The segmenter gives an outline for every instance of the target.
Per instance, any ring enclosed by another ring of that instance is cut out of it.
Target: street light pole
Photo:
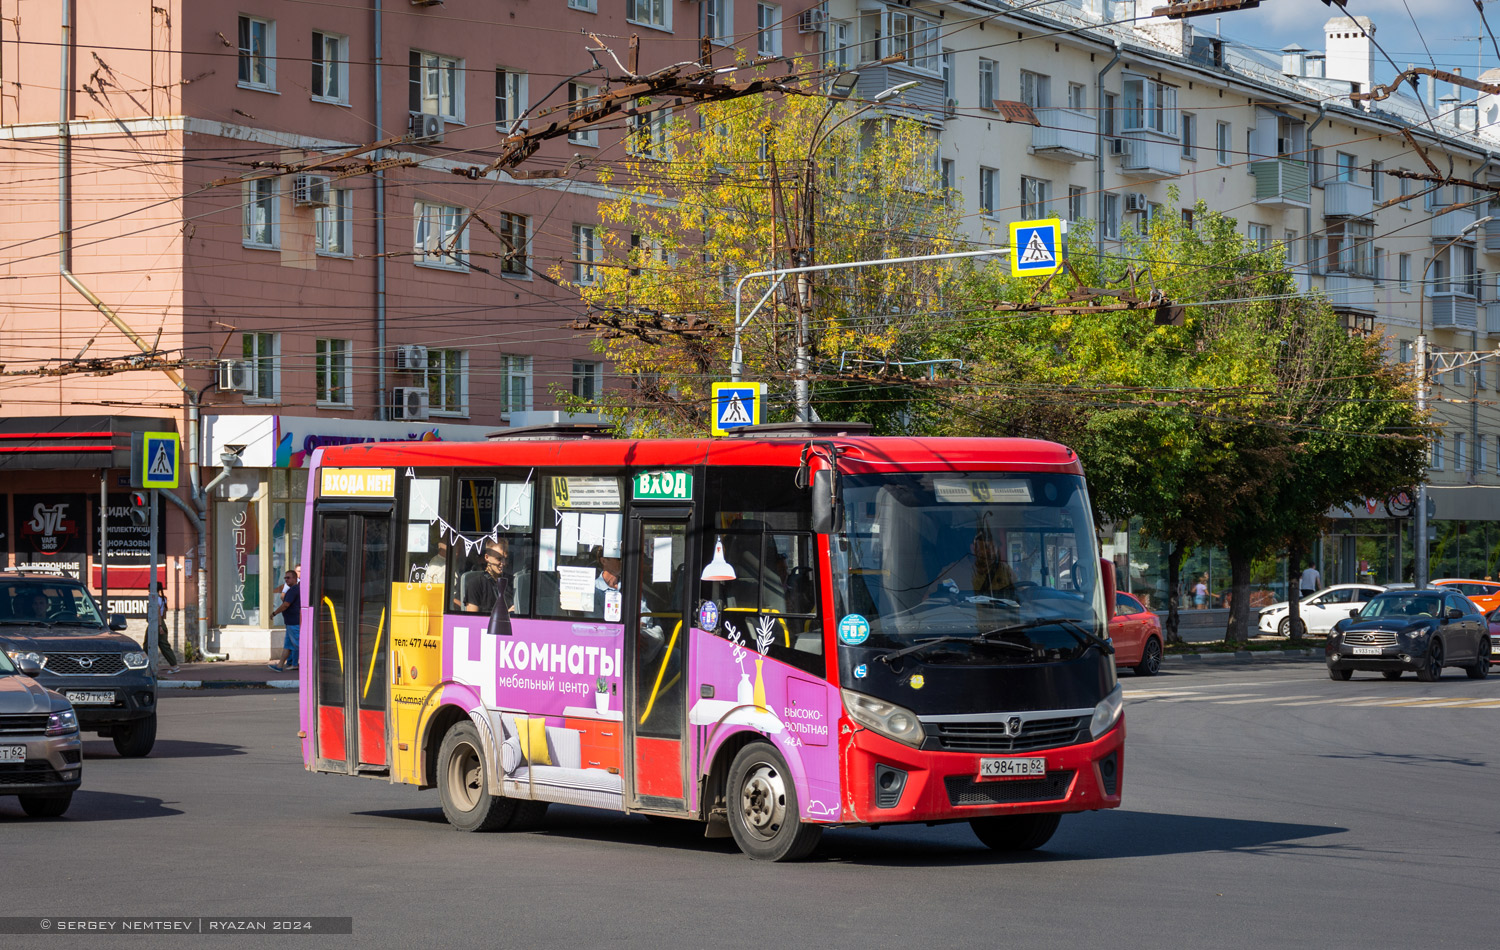
[[[1493,216],[1484,216],[1466,226],[1424,263],[1419,288],[1419,330],[1414,353],[1417,382],[1416,406],[1419,414],[1425,413],[1427,406],[1428,384],[1428,347],[1425,331],[1425,301],[1429,293],[1427,278],[1431,265],[1457,243],[1486,223],[1493,220]],[[1429,553],[1426,479],[1425,475],[1418,483],[1414,517],[1414,586],[1419,589],[1426,587],[1429,576]]]

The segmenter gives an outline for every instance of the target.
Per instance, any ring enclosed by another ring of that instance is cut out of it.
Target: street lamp
[[[1417,381],[1417,408],[1419,413],[1425,413],[1427,406],[1428,349],[1425,333],[1425,301],[1429,292],[1427,277],[1431,265],[1453,246],[1483,225],[1493,220],[1494,216],[1486,215],[1467,225],[1424,263],[1419,284],[1419,332],[1414,353]],[[1414,584],[1419,590],[1428,584],[1428,527],[1426,481],[1425,475],[1418,485],[1414,516]]]

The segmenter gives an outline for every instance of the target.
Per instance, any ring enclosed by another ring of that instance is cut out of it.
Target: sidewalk
[[[178,672],[161,675],[158,680],[158,689],[272,688],[277,689],[298,689],[297,670],[278,673],[268,668],[267,663],[233,662],[182,663]]]

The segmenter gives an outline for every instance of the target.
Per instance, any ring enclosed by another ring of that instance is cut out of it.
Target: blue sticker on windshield
[[[869,636],[870,630],[868,622],[861,614],[849,614],[842,618],[839,623],[838,629],[840,641],[845,644],[856,645],[863,643]]]
[[[867,665],[865,664],[859,664],[853,671],[853,676],[857,679],[862,679],[866,677],[868,672]]]
[[[700,606],[698,628],[711,633],[716,630],[719,620],[719,607],[714,601],[706,601]]]

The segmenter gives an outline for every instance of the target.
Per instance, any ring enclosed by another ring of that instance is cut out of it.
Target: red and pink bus
[[[302,556],[301,714],[306,768],[436,788],[448,821],[472,832],[533,827],[552,801],[696,821],[757,859],[790,860],[808,855],[826,827],[967,821],[984,844],[1003,851],[1036,848],[1049,840],[1063,814],[1120,805],[1125,723],[1107,626],[1114,576],[1098,555],[1084,472],[1068,447],[1032,440],[869,437],[852,426],[762,426],[719,440],[625,440],[592,429],[498,432],[489,442],[370,444],[325,449],[313,457]]]

